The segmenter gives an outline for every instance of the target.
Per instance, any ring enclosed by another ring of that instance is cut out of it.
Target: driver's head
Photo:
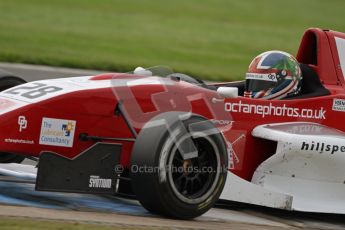
[[[252,98],[277,99],[281,99],[300,93],[302,76],[298,61],[290,54],[280,51],[267,51],[255,57],[249,66],[248,72],[246,74],[246,86],[244,96]]]

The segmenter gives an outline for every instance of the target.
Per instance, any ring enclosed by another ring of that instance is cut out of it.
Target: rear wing
[[[317,28],[310,28],[304,33],[297,55],[297,59],[300,63],[307,64],[313,68],[320,78],[321,82],[324,84],[338,86],[345,86],[345,33],[338,32],[330,30],[324,30]]]

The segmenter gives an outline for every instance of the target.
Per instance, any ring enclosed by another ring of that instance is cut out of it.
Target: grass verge
[[[297,0],[281,1],[271,0],[249,1],[227,0],[177,0],[173,1],[161,0],[61,0],[57,1],[35,0],[0,0],[0,61],[16,62],[117,71],[127,71],[139,66],[167,65],[177,71],[212,80],[237,79],[243,78],[251,59],[258,54],[266,50],[279,49],[296,54],[303,31],[309,27],[329,28],[345,32],[345,20],[343,20],[345,1],[339,0]]]

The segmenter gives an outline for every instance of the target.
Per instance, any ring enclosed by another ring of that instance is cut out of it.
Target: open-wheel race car
[[[199,216],[208,210],[220,199],[290,210],[331,213],[345,213],[345,34],[329,30],[313,28],[305,31],[297,56],[303,74],[302,87],[298,95],[281,100],[254,99],[243,97],[245,81],[214,83],[209,83],[160,67],[144,69],[139,67],[133,73],[114,73],[91,76],[44,80],[26,83],[17,77],[7,76],[0,78],[0,162],[21,162],[26,157],[38,157],[37,190],[125,195],[135,197],[149,211],[174,218],[189,219]]]

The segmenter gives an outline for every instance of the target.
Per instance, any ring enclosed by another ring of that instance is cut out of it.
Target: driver
[[[248,72],[246,74],[246,80],[244,97],[268,99],[281,99],[296,95],[300,92],[302,83],[302,76],[298,61],[290,54],[282,51],[267,51],[255,57],[249,66]]]

